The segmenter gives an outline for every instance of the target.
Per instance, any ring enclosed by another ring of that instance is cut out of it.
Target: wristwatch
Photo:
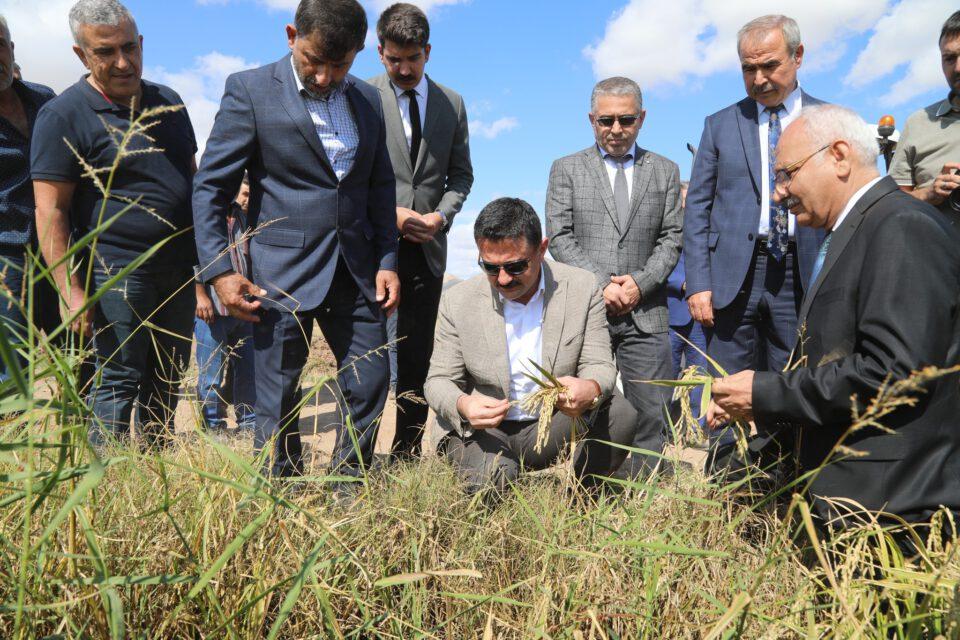
[[[602,392],[596,395],[589,406],[589,410],[593,410],[597,408],[601,403],[602,396]]]

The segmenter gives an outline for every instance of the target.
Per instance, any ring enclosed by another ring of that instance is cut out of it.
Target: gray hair
[[[635,98],[639,111],[643,108],[641,89],[635,81],[625,77],[611,77],[598,82],[593,89],[591,96],[591,112],[595,112],[598,99],[601,96],[624,96],[629,95]]]
[[[11,39],[11,35],[7,21],[5,17],[0,13],[0,27],[6,35],[8,40]]]
[[[875,167],[879,153],[876,131],[851,109],[833,104],[823,104],[803,108],[798,119],[803,121],[805,132],[814,148],[830,144],[841,139],[848,143],[861,165]]]
[[[801,44],[801,36],[798,24],[794,19],[783,15],[775,14],[758,17],[750,21],[739,30],[737,36],[737,50],[739,55],[741,50],[741,46],[744,40],[757,34],[765,34],[777,29],[781,31],[789,55],[793,57]]]
[[[69,24],[72,35],[77,45],[81,46],[79,32],[81,25],[102,25],[115,26],[128,19],[136,27],[136,23],[128,9],[117,0],[79,0],[71,9],[69,13]]]

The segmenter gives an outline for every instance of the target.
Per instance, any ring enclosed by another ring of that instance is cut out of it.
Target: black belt
[[[759,253],[770,255],[766,236],[760,236],[757,241],[757,246]],[[786,253],[796,253],[796,244],[795,240],[788,240],[787,249]]]

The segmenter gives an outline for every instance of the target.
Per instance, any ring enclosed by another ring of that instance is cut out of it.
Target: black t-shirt
[[[41,107],[35,123],[31,152],[31,175],[33,179],[77,183],[69,213],[74,235],[78,238],[127,207],[129,201],[140,196],[139,205],[132,206],[98,238],[94,266],[122,267],[173,233],[192,226],[192,168],[197,146],[191,122],[185,109],[160,114],[150,120],[158,122],[146,131],[153,141],[142,135],[134,136],[127,148],[130,152],[154,148],[160,151],[132,154],[122,159],[112,181],[111,195],[101,216],[103,197],[93,180],[83,176],[84,169],[66,142],[93,168],[110,167],[116,157],[120,134],[110,128],[126,132],[131,118],[129,106],[113,104],[84,78]],[[173,268],[191,268],[197,261],[192,229],[168,242],[141,268],[152,271],[163,271]],[[183,105],[180,96],[166,86],[143,81],[143,110],[161,106]],[[100,173],[101,180],[106,183],[108,174]]]

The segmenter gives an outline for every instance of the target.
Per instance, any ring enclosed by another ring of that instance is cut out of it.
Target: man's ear
[[[77,56],[86,69],[90,69],[90,66],[86,58],[85,52],[83,50],[79,45],[73,44],[72,48],[74,52]]]
[[[428,43],[424,46],[424,62],[428,62],[429,60],[431,49],[431,45],[432,44]]]
[[[293,25],[289,24],[285,28],[286,33],[288,40],[288,46],[292,49],[296,40],[297,36],[297,29]]]
[[[545,257],[548,248],[549,242],[549,238],[544,238],[541,242],[539,248],[539,252],[541,257]]]

